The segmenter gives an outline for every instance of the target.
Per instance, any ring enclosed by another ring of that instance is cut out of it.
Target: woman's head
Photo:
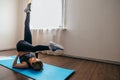
[[[41,61],[37,61],[31,64],[31,65],[33,69],[39,71],[43,69],[43,63]]]

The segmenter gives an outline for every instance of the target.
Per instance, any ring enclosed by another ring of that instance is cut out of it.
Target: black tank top
[[[27,63],[29,66],[30,68],[31,66],[29,62],[29,60],[31,57],[35,57],[36,56],[30,53],[28,53],[24,55],[19,57],[20,63],[24,62],[28,62]]]

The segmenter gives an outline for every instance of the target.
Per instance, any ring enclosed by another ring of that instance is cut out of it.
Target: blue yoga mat
[[[24,75],[30,78],[37,80],[64,80],[68,78],[73,72],[74,74],[74,70],[70,70],[70,69],[63,68],[56,66],[44,63],[43,64],[43,70],[41,71],[33,71],[35,70],[28,68],[30,69],[18,69],[12,68],[12,64],[15,58],[15,56],[9,56],[11,57],[0,58],[0,65],[1,65],[10,69],[14,71]]]

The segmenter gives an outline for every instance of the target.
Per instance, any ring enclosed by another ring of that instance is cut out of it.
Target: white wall
[[[17,32],[16,34],[17,30],[17,26],[18,28],[17,23],[18,25],[17,17],[18,15],[17,14],[18,10],[17,12],[18,8],[18,0],[0,0],[0,50],[11,49],[11,48],[15,48],[17,36]]]
[[[68,56],[69,55],[80,57],[84,57],[98,59],[108,60],[112,61],[116,61],[120,62],[120,0],[66,0],[66,26],[68,29],[66,33],[65,34],[65,52]]]
[[[22,39],[23,41],[24,33],[24,24],[25,18],[25,14],[24,10],[26,6],[26,1],[28,0],[19,0],[18,3],[18,33],[20,34],[17,34],[17,41],[21,40]]]

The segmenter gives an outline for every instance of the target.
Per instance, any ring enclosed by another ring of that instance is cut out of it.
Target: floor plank
[[[97,67],[92,75],[91,80],[120,80],[120,71],[119,73],[120,67],[115,65],[103,63],[98,63]]]
[[[22,75],[18,73],[8,69],[0,65],[0,80],[33,80],[29,78]]]

